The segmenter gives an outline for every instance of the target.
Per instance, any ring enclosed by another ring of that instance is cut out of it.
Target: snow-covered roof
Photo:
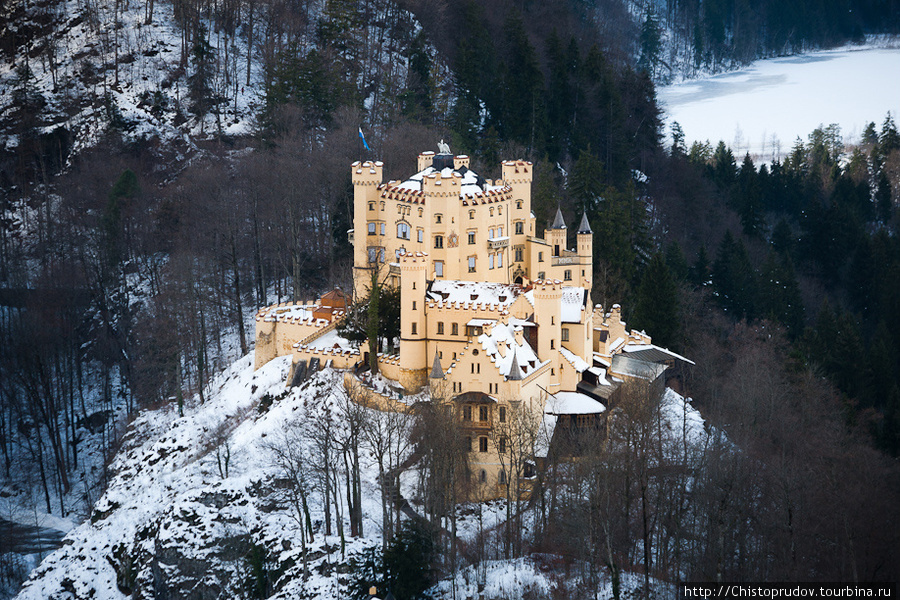
[[[590,368],[590,365],[580,357],[568,349],[562,346],[559,349],[561,355],[574,367],[576,371],[580,373]]]
[[[582,319],[582,309],[584,308],[587,294],[585,289],[578,287],[563,287],[561,298],[561,320],[565,323],[579,323]]]
[[[560,415],[599,414],[605,412],[606,408],[603,404],[588,396],[579,392],[563,391],[549,397],[545,405],[545,414]]]
[[[499,371],[500,375],[514,379],[519,378],[515,372],[510,377],[514,359],[518,366],[522,377],[526,377],[545,364],[538,357],[527,341],[523,340],[521,344],[517,343],[515,337],[515,326],[499,323],[491,329],[490,334],[485,333],[479,336],[478,341],[481,345],[483,350],[490,358]],[[500,353],[500,345],[505,345],[505,357]]]
[[[439,170],[431,166],[411,176],[403,182],[389,185],[391,188],[403,190],[422,191],[423,178],[434,175],[446,180],[457,176],[461,179],[460,186],[460,197],[473,197],[487,192],[504,190],[504,186],[496,185],[489,185],[486,180],[473,171],[464,166],[457,170],[450,167],[445,167]]]
[[[658,377],[666,370],[666,365],[643,361],[638,359],[632,358],[623,353],[613,355],[612,360],[611,371],[615,373],[619,374],[652,381]]]
[[[429,298],[435,302],[470,303],[485,304],[490,305],[495,304],[501,308],[505,308],[514,302],[519,295],[523,294],[524,290],[522,286],[510,284],[475,282],[454,280],[438,280],[433,283],[428,293]]]

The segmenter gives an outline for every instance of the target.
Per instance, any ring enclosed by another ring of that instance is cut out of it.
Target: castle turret
[[[550,360],[553,371],[551,378],[551,385],[558,385],[560,375],[557,362],[558,350],[561,344],[561,316],[560,311],[562,291],[562,282],[555,280],[534,281],[533,293],[535,322],[538,326],[537,337],[537,348],[538,358],[542,361]]]
[[[566,249],[567,235],[567,228],[560,209],[558,208],[555,218],[550,230],[545,233],[545,238],[551,246],[552,256],[557,257],[561,256]]]
[[[381,231],[380,223],[386,219],[386,213],[379,201],[378,189],[383,180],[383,165],[380,161],[372,162],[368,161],[361,163],[357,161],[351,165],[351,176],[354,189],[353,241],[354,251],[354,298],[358,299],[367,297],[368,291],[365,285],[371,278],[358,270],[367,270],[373,266],[378,265],[383,256],[383,244],[380,237]],[[368,236],[370,222],[376,224],[374,231],[376,235]],[[370,254],[374,257],[376,262],[370,264]]]
[[[593,256],[592,241],[593,234],[585,212],[582,217],[581,221],[577,230],[577,253],[581,259],[581,271],[580,286],[590,291],[592,278],[592,260]]]
[[[428,265],[427,254],[420,252],[413,254],[402,254],[399,258],[400,273],[401,309],[400,360],[400,383],[408,392],[417,392],[425,382],[427,373],[427,362],[426,347],[427,339],[425,306],[426,272]]]

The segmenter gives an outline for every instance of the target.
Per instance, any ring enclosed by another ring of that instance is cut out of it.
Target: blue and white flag
[[[363,145],[367,151],[370,151],[370,148],[367,143],[363,133],[361,129],[361,127],[359,127],[359,137],[361,138]]]

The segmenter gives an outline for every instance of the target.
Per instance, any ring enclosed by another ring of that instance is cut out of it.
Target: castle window
[[[495,229],[491,228],[489,230],[489,239],[494,239],[494,230]]]
[[[475,238],[476,232],[474,231],[468,231],[467,234],[468,240],[468,244],[475,244]]]
[[[476,256],[472,256],[468,258],[468,272],[472,273],[476,271]]]
[[[505,470],[501,469],[498,476],[498,483],[501,485],[506,485],[506,482],[507,483]],[[502,442],[504,440],[501,440],[501,444]],[[503,452],[502,449],[501,452]]]
[[[494,254],[490,254],[489,257],[489,264],[488,268],[491,269],[495,268],[494,267]]]
[[[380,226],[380,233],[381,235],[385,235],[386,233],[386,225],[385,223],[381,223]]]
[[[488,421],[488,414],[489,416],[488,407],[483,405],[479,407],[479,421],[484,422]]]
[[[556,257],[560,256],[560,248],[558,244],[556,245],[554,245],[553,256],[557,256]]]
[[[436,261],[434,262],[435,272],[435,276],[438,277],[443,277],[443,261]]]
[[[498,237],[503,237],[503,228],[504,227],[500,226],[498,228]]]
[[[518,262],[522,262],[523,258],[523,253],[522,249],[517,248],[515,251],[515,261]]]
[[[581,271],[581,276],[584,277],[585,275],[585,271],[583,268]]]
[[[516,207],[517,209],[521,209],[522,207],[522,202],[521,200],[517,200],[516,203]]]
[[[527,478],[531,478],[535,476],[535,468],[534,463],[526,462],[524,466],[523,472],[523,476]]]
[[[555,341],[556,340],[552,339],[550,341],[550,349],[554,349],[555,347]],[[412,332],[415,333],[415,331]]]
[[[384,263],[385,252],[384,248],[378,247],[367,247],[368,255],[368,262],[371,263],[380,262]]]
[[[424,209],[421,207],[419,207],[418,212],[418,216],[421,217],[423,216]]]
[[[538,262],[543,262],[543,252],[538,252]]]
[[[498,418],[500,423],[505,423],[506,421],[506,407],[505,407],[500,406],[498,412]]]
[[[472,419],[472,407],[469,405],[465,405],[463,408],[463,420],[466,421],[471,421]]]
[[[555,369],[551,368],[551,376],[555,376]]]
[[[516,221],[518,222],[515,222],[515,234],[523,234],[524,232],[524,222],[520,221]]]
[[[424,240],[424,230],[422,229],[418,229],[417,232],[417,241],[421,244]]]
[[[438,224],[442,223],[442,215],[440,214],[436,214],[435,217],[435,222]]]
[[[369,202],[368,205],[370,211],[374,211],[375,209],[375,203],[373,202]]]
[[[441,335],[444,334],[444,323],[442,322],[438,322],[437,327],[437,334]]]
[[[398,222],[397,225],[397,237],[401,239],[406,239],[406,240],[410,239],[410,225],[404,222]]]
[[[486,472],[483,468],[480,472],[479,479],[482,484],[487,482],[487,476]],[[481,438],[480,443],[482,439],[486,442],[486,438]],[[487,452],[486,447],[485,450],[480,450],[483,452]]]
[[[503,209],[502,205],[497,207],[498,211],[498,215],[502,215]]]
[[[386,202],[382,201],[380,203],[380,210],[385,210],[385,203]]]
[[[469,218],[470,220],[474,220],[475,218],[475,210],[470,210],[468,214],[469,214]]]
[[[505,436],[501,436],[498,441],[498,449],[500,453],[506,453],[507,451],[507,439]],[[502,470],[501,473],[502,475]]]
[[[567,328],[562,328],[561,331],[561,341],[565,342],[569,341],[569,329]]]
[[[545,279],[545,272],[539,272],[538,275],[538,279],[541,280]]]
[[[569,281],[573,280],[572,279],[572,274],[571,270],[568,269],[564,271],[564,280]]]
[[[376,233],[376,223],[372,222],[368,222],[368,235],[375,235]]]
[[[434,246],[436,249],[440,249],[444,247],[443,244],[443,236],[439,235],[436,235],[434,239]]]
[[[492,206],[489,211],[489,216],[493,217],[494,215],[494,209]]]
[[[488,452],[488,437],[479,437],[479,451],[483,453]],[[486,476],[484,471],[482,469],[482,481],[486,481]]]
[[[502,252],[501,252],[497,254],[497,265],[498,269],[503,267],[503,256]]]
[[[451,328],[451,334],[454,335],[458,335],[458,323],[452,323]],[[456,360],[456,353],[454,353],[454,360]]]
[[[466,448],[468,452],[472,452],[473,448],[472,441],[473,443],[472,437],[467,435],[466,440]]]
[[[412,310],[415,311],[416,309],[416,301],[412,301]],[[415,288],[415,283],[414,281],[413,288],[414,290]]]
[[[416,322],[412,322],[411,325],[411,334],[413,335],[417,335],[417,324]],[[552,346],[552,341],[551,343],[551,348]]]

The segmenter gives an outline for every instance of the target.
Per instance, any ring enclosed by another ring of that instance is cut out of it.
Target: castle
[[[607,310],[590,302],[593,248],[592,233],[585,214],[575,232],[575,247],[569,250],[569,231],[559,209],[551,228],[538,237],[531,208],[532,163],[525,161],[503,161],[500,180],[488,181],[469,169],[469,157],[426,152],[419,154],[417,172],[404,181],[383,182],[381,162],[358,162],[351,165],[354,190],[354,228],[349,232],[354,248],[354,299],[366,300],[373,276],[400,290],[401,316],[399,355],[377,355],[379,372],[411,394],[429,388],[432,397],[452,404],[469,447],[473,479],[483,487],[482,496],[498,495],[512,482],[505,457],[513,423],[530,425],[534,466],[548,455],[556,429],[582,428],[598,422],[626,380],[642,381],[653,393],[661,393],[667,367],[688,360],[653,345],[647,333],[627,330],[618,304]],[[347,306],[333,295],[317,301],[263,308],[257,316],[256,367],[282,354],[293,354],[292,379],[325,364],[347,369],[368,363],[367,351],[347,345],[334,331]]]

